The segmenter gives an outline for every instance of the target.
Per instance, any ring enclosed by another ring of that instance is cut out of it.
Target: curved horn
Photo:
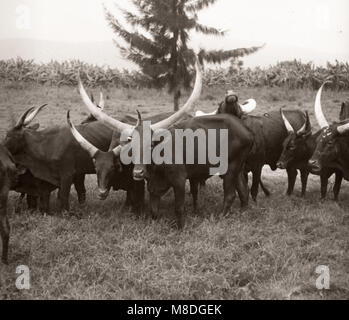
[[[292,126],[286,117],[282,109],[280,109],[280,112],[286,128],[288,132],[289,133],[293,133],[295,132]]]
[[[112,151],[115,156],[118,157],[120,154],[122,150],[122,146],[120,145],[116,147],[112,150]]]
[[[19,128],[23,126],[26,118],[28,114],[34,110],[34,107],[32,107],[30,108],[21,115],[15,126],[15,128]]]
[[[347,133],[349,130],[349,123],[342,125],[337,127],[337,132],[341,135]]]
[[[297,131],[297,135],[301,135],[307,133],[308,129],[310,126],[310,121],[308,111],[305,112],[306,119],[304,125]]]
[[[102,91],[100,91],[100,98],[99,105],[98,105],[101,110],[103,111],[105,106],[105,102],[104,97]]]
[[[330,83],[327,81],[323,83],[323,84],[320,88],[316,96],[315,105],[315,115],[318,123],[321,128],[322,129],[328,127],[329,125],[323,113],[321,102],[322,91],[324,87],[327,83]]]
[[[84,103],[88,109],[91,114],[98,120],[105,124],[107,126],[114,130],[121,132],[125,130],[129,130],[130,131],[134,130],[134,127],[112,118],[106,114],[92,102],[86,92],[86,91],[83,86],[80,78],[78,74],[78,86],[79,92]]]
[[[30,124],[41,110],[48,105],[46,104],[43,105],[39,107],[35,108],[33,112],[25,118],[23,125],[25,126]]]
[[[138,118],[137,123],[135,127],[136,127],[136,128],[140,126],[142,122],[142,119],[141,114],[138,109],[137,111],[136,109]]]
[[[202,87],[202,67],[198,59],[197,57],[195,65],[196,71],[196,78],[194,88],[192,93],[189,99],[188,100],[181,109],[174,114],[168,118],[153,125],[151,127],[152,130],[165,129],[169,128],[170,126],[174,124],[182,118],[192,110],[195,104],[195,103],[199,98],[201,93]]]
[[[198,110],[195,114],[195,117],[208,116],[215,115],[217,114],[217,110],[211,113],[205,113],[199,110],[199,112]]]
[[[257,105],[257,104],[256,100],[252,99],[248,99],[244,104],[240,105],[241,110],[246,114],[250,113],[256,109]]]
[[[94,104],[95,102],[95,101],[93,93],[90,91],[90,99]]]
[[[89,142],[82,136],[71,122],[70,119],[70,111],[68,111],[67,114],[67,122],[70,128],[72,134],[76,140],[84,150],[86,150],[93,159],[94,157],[99,150],[99,149],[94,146]]]

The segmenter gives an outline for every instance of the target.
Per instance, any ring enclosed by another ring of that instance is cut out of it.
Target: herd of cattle
[[[141,163],[125,165],[120,160],[120,152],[127,143],[120,140],[121,132],[129,132],[129,142],[135,134],[142,134],[143,120],[138,112],[138,119],[128,116],[118,120],[104,113],[104,102],[102,94],[98,105],[86,92],[80,80],[79,91],[82,99],[90,113],[89,117],[76,127],[71,123],[69,111],[67,115],[67,125],[40,130],[38,125],[30,126],[31,122],[46,105],[27,110],[7,133],[6,138],[0,148],[0,230],[2,241],[2,261],[7,264],[10,227],[7,215],[7,200],[10,189],[20,193],[20,201],[26,196],[28,209],[33,210],[38,209],[45,214],[50,212],[49,203],[51,192],[58,188],[58,197],[61,211],[69,212],[69,198],[71,185],[74,184],[80,205],[86,201],[86,191],[84,181],[86,174],[97,174],[98,198],[103,201],[108,197],[110,190],[125,190],[127,194],[126,204],[139,214],[143,211],[146,182],[149,195],[150,215],[155,218],[158,216],[160,199],[170,188],[174,189],[176,224],[181,229],[184,224],[184,204],[186,179],[190,181],[190,187],[195,211],[197,206],[198,187],[209,178],[210,164],[200,164],[195,151],[194,164],[151,164]],[[228,171],[222,176],[224,192],[223,215],[228,213],[237,193],[243,208],[247,206],[249,198],[248,173],[252,172],[251,196],[256,202],[259,185],[267,196],[271,194],[261,181],[261,173],[264,165],[269,165],[272,170],[286,169],[288,177],[287,195],[292,195],[298,170],[301,172],[302,195],[305,195],[309,172],[321,176],[321,198],[326,196],[328,179],[332,174],[336,175],[334,194],[337,201],[342,179],[349,180],[349,122],[348,104],[343,103],[339,121],[330,125],[323,114],[321,104],[321,96],[324,85],[320,89],[315,100],[315,114],[321,130],[313,134],[308,113],[300,110],[278,110],[259,116],[248,115],[256,106],[256,102],[251,99],[241,105],[235,92],[228,92],[224,100],[214,113],[206,115],[198,111],[195,117],[189,115],[200,96],[202,87],[202,73],[201,66],[197,61],[195,86],[190,97],[183,107],[177,112],[160,114],[144,120],[150,120],[152,132],[161,129],[169,129],[172,134],[176,128],[208,131],[226,129],[228,133]],[[142,154],[147,143],[154,149],[153,141],[143,141],[138,152]],[[183,151],[185,157],[186,147]]]

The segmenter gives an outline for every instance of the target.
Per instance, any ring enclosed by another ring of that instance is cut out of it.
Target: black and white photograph
[[[108,300],[128,302],[118,314],[133,319],[190,316],[229,318],[226,307],[216,301],[267,300],[349,300],[349,1],[343,0],[0,0],[0,300]]]

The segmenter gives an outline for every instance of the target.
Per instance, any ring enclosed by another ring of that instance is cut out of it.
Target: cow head
[[[321,134],[317,142],[316,148],[314,153],[312,157],[309,161],[309,167],[315,172],[320,172],[323,167],[331,167],[331,164],[337,163],[340,159],[341,146],[340,141],[341,138],[348,135],[349,131],[349,125],[348,120],[338,123],[334,123],[330,126],[323,113],[321,103],[321,98],[323,87],[325,86],[326,82],[321,86],[318,92],[316,97],[315,106],[315,113],[317,121],[321,128]]]
[[[117,146],[117,147],[107,152],[104,152],[100,150],[93,145],[83,137],[72,123],[70,119],[70,113],[68,110],[67,115],[67,121],[73,136],[83,149],[88,152],[93,161],[96,170],[99,193],[98,196],[100,200],[104,200],[108,197],[110,189],[115,175],[122,170],[120,162],[118,157],[120,154],[121,146]]]
[[[226,93],[225,101],[221,102],[217,111],[217,114],[227,113],[235,116],[239,118],[240,118],[245,114],[251,113],[256,107],[257,105],[255,100],[254,99],[250,99],[245,102],[245,103],[241,105],[238,101],[238,97],[236,93],[234,91],[230,90]]]
[[[288,132],[288,136],[283,143],[283,150],[277,165],[278,169],[285,169],[292,163],[300,161],[305,160],[304,158],[307,154],[307,147],[306,143],[312,132],[311,130],[311,126],[308,112],[306,112],[306,119],[304,124],[300,130],[295,131],[291,124],[286,117],[282,109],[281,108],[280,112],[286,128]]]
[[[48,105],[46,104],[42,105],[42,106],[35,108],[34,107],[30,108],[22,115],[14,126],[7,132],[4,143],[8,150],[14,155],[20,152],[24,148],[25,144],[25,140],[24,136],[25,130],[38,130],[39,125],[30,126],[30,124],[42,109]]]
[[[100,100],[98,105],[95,105],[102,110],[104,110],[105,104],[105,103],[102,91],[101,93],[100,91]],[[91,113],[86,119],[81,122],[81,124],[85,124],[90,123],[96,121],[96,119]],[[92,102],[94,103],[95,101],[94,97],[92,93],[90,93],[90,97]]]
[[[145,148],[150,149],[152,148],[151,143],[151,137],[147,138],[148,139],[143,138],[143,122],[140,114],[138,111],[138,121],[136,127],[122,122],[107,115],[101,110],[91,101],[82,85],[81,81],[79,81],[79,90],[82,98],[89,111],[95,118],[114,130],[120,133],[123,137],[127,137],[123,144],[131,143],[135,139],[136,135],[140,142],[139,146],[137,150],[133,149],[134,153],[131,155],[139,160],[143,159],[142,155]],[[191,112],[196,102],[200,97],[202,86],[202,71],[200,63],[197,61],[195,65],[196,69],[196,78],[194,88],[192,93],[188,100],[181,109],[167,118],[159,122],[150,125],[151,134],[159,130],[168,128],[185,117],[190,112]],[[133,176],[135,180],[144,180],[147,176],[147,169],[148,165],[139,161],[141,163],[135,163],[133,171]],[[121,145],[118,145],[118,153],[113,153],[117,156],[120,155]]]

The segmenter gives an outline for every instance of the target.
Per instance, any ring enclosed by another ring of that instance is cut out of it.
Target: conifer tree
[[[135,10],[128,10],[118,7],[127,22],[127,26],[122,25],[119,19],[109,11],[105,10],[106,18],[112,29],[119,38],[115,42],[124,57],[136,63],[144,74],[148,76],[154,85],[160,87],[167,85],[174,98],[174,111],[178,110],[180,96],[182,88],[188,89],[190,86],[195,55],[193,51],[189,46],[189,33],[193,31],[206,35],[211,35],[223,37],[226,33],[218,29],[200,24],[198,20],[198,12],[217,2],[217,0],[130,0]],[[207,62],[220,63],[230,59],[241,57],[255,52],[261,47],[253,47],[230,50],[207,51],[203,49],[199,52],[199,59]]]

